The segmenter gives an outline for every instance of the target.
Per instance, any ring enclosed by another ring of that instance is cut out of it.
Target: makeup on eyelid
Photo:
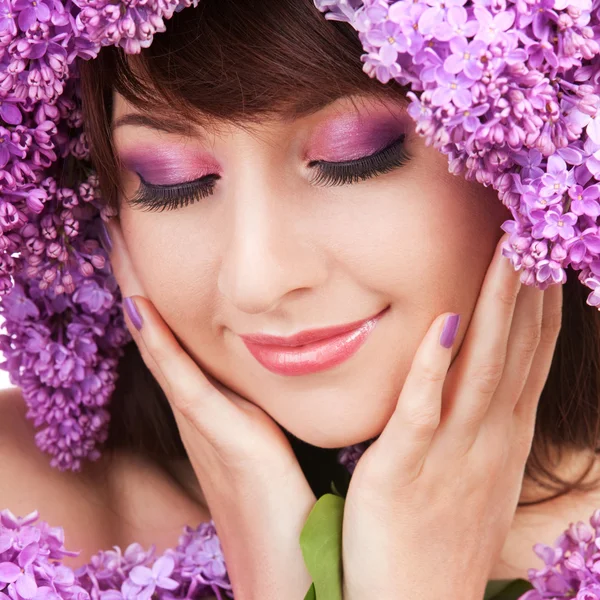
[[[196,149],[192,152],[184,150],[183,146],[151,147],[123,152],[121,158],[122,164],[127,170],[139,173],[142,178],[149,183],[157,185],[175,185],[187,181],[191,181],[212,173],[219,173],[221,169],[217,162],[210,154],[201,152]]]
[[[397,139],[402,134],[408,132],[408,123],[406,119],[390,116],[366,117],[353,113],[329,121],[317,128],[307,144],[306,159],[310,161],[317,160],[332,162],[350,161],[362,158],[381,150]]]
[[[408,131],[409,125],[406,119],[390,116],[366,117],[354,113],[331,119],[316,128],[307,142],[304,160],[308,161],[319,160],[333,162],[351,161],[366,157],[383,149]],[[122,151],[121,162],[127,170],[138,173],[147,183],[167,186],[195,180],[210,174],[220,174],[221,169],[215,158],[209,153],[196,148],[191,151],[183,146],[174,144],[170,145],[161,145]]]

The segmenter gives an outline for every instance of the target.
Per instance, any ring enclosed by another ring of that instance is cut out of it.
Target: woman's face
[[[501,232],[500,225],[510,215],[493,190],[448,173],[447,159],[415,134],[413,123],[401,102],[363,97],[344,97],[311,115],[294,120],[267,120],[249,130],[228,124],[213,130],[190,124],[191,132],[160,130],[131,118],[139,112],[116,94],[113,118],[115,146],[123,166],[121,175],[126,193],[120,200],[120,224],[143,291],[199,366],[232,390],[261,407],[289,432],[315,446],[335,448],[367,440],[381,433],[393,411],[416,350],[433,320],[444,311],[459,312],[463,317],[454,352],[460,345]],[[298,347],[261,354],[284,368],[260,361],[239,336],[260,333],[283,336],[368,319],[386,309],[357,351],[344,358],[336,344],[322,352]],[[186,196],[190,203],[158,212],[130,201],[137,199],[172,204]],[[318,356],[328,356],[332,362],[313,365]],[[169,129],[165,115],[157,115],[160,126]],[[199,179],[199,184],[175,187]]]

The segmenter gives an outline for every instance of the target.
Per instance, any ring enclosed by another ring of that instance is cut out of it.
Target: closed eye
[[[364,157],[350,161],[332,162],[320,160],[310,161],[308,166],[316,171],[316,175],[311,181],[312,185],[333,186],[357,183],[387,173],[405,165],[412,157],[405,143],[406,134],[404,133],[383,149]],[[140,185],[134,196],[127,200],[129,204],[146,212],[159,212],[181,208],[212,195],[217,182],[222,177],[217,174],[209,174],[195,180],[173,185],[162,185],[149,183],[140,174],[136,173],[140,179]]]

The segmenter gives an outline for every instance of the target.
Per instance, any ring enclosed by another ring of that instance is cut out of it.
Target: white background
[[[9,380],[8,372],[4,370],[0,369],[0,389],[6,389],[4,388],[14,387]],[[0,318],[0,333],[4,334],[5,332],[3,327],[4,319]],[[0,360],[4,362],[4,357],[0,354]]]

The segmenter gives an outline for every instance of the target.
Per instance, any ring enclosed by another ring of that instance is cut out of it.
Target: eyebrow
[[[159,118],[149,115],[137,113],[129,113],[118,118],[112,123],[111,128],[113,133],[119,127],[128,125],[146,127],[172,134],[178,134],[183,136],[190,137],[201,135],[197,129],[188,121],[184,119],[179,120],[164,116]],[[302,109],[297,109],[298,114],[289,116],[283,120],[291,121],[300,116],[306,116],[302,113],[313,114],[333,104],[343,96],[341,96],[335,99],[331,99],[307,106]]]
[[[188,121],[184,120],[176,120],[165,117],[158,118],[148,115],[144,115],[137,113],[131,113],[120,117],[114,121],[111,127],[113,132],[119,127],[129,125],[147,127],[162,131],[169,133],[178,134],[186,136],[198,135],[198,132],[192,127]]]

